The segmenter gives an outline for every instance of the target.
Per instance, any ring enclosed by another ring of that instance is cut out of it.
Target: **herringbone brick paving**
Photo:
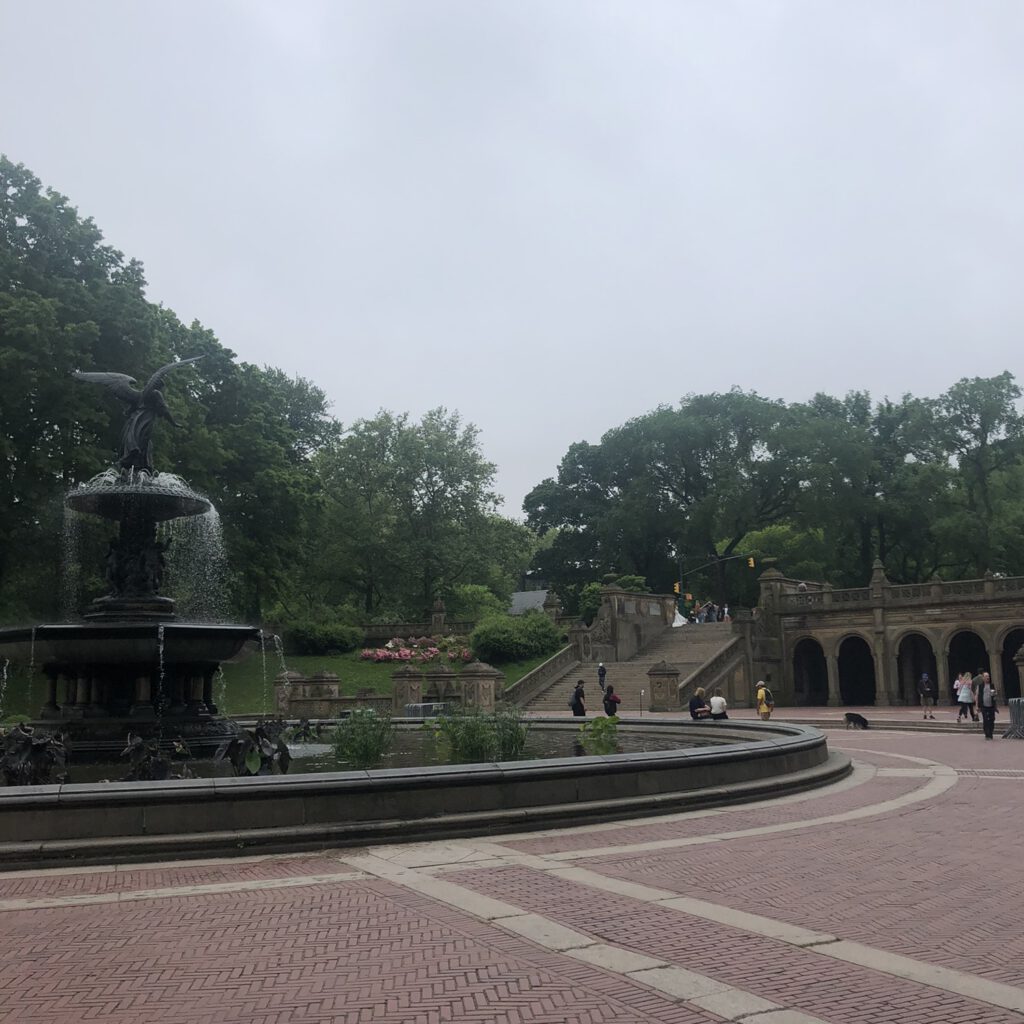
[[[264,858],[252,861],[225,861],[215,864],[200,865],[185,863],[155,868],[135,867],[112,870],[83,870],[72,873],[37,875],[18,873],[7,875],[0,873],[0,900],[139,891],[146,889],[295,877],[339,872],[344,869],[334,857],[308,856]]]
[[[377,881],[346,884],[342,891],[326,886],[131,904],[5,914],[4,955],[0,963],[0,1021],[65,1022],[96,1019],[112,1022],[146,1021],[290,1022],[393,1022],[441,1020],[591,1024],[627,1021],[643,1024],[709,1024],[719,1018],[681,1008],[677,1003],[585,964],[557,956],[402,889]]]
[[[685,818],[677,821],[644,823],[642,819],[618,829],[604,829],[583,834],[546,836],[525,840],[508,840],[505,845],[523,852],[543,854],[574,850],[580,850],[650,841],[716,834],[725,831],[759,827],[849,811],[911,792],[922,784],[920,779],[885,778],[874,780],[870,786],[859,786],[813,801],[813,812],[808,809],[812,805],[804,801],[776,806],[731,809],[727,815]]]
[[[335,854],[97,871],[0,876],[0,900],[183,888],[180,897],[0,912],[0,1021],[52,1024],[76,1021],[287,1024],[299,1022],[436,1021],[698,1024],[719,1019],[618,974],[557,953],[404,886],[374,879],[196,895],[187,886],[338,874],[349,870],[344,849]],[[1020,987],[1024,983],[1019,918],[1019,823],[1024,793],[1018,778],[985,779],[985,770],[1011,772],[1024,767],[1024,743],[986,743],[976,734],[830,733],[830,744],[888,768],[922,767],[895,755],[908,754],[973,772],[940,796],[864,819],[703,845],[574,861],[592,870],[824,931],[931,963]],[[443,877],[620,947],[645,952],[834,1024],[1023,1024],[1024,1015],[735,928],[571,882],[533,868],[448,870]],[[810,819],[880,803],[926,784],[926,778],[880,777],[839,792],[827,789],[805,801],[728,810],[724,814],[559,835],[553,849],[581,850]],[[551,848],[512,840],[503,845],[546,853]]]
[[[832,961],[813,952],[787,946],[778,941],[619,896],[581,887],[544,873],[517,867],[489,871],[485,886],[487,893],[643,954],[657,956],[693,970],[711,974],[729,984],[839,1024],[863,1021],[902,1023],[911,1009],[931,1021],[953,1020],[957,1012],[980,1024],[1021,1024],[1020,1015],[853,965]],[[709,855],[704,862],[689,865],[690,885],[686,894],[703,897],[702,878],[714,868]],[[480,885],[479,873],[469,872],[446,876],[470,889]],[[632,879],[654,885],[650,878]]]

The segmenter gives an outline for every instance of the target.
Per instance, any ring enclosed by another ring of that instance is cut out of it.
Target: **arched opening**
[[[843,705],[874,705],[876,693],[875,664],[869,645],[862,637],[852,636],[845,639],[839,647],[838,656],[838,668],[840,695]]]
[[[794,702],[797,706],[823,706],[827,704],[828,696],[828,683],[826,659],[820,644],[813,639],[807,638],[797,643],[793,656]]]
[[[1001,696],[1005,699],[1022,697],[1020,673],[1013,657],[1024,644],[1024,628],[1017,628],[1012,630],[1006,635],[1002,646],[1003,692]]]
[[[917,683],[923,674],[927,673],[933,684],[933,695],[941,697],[938,691],[937,661],[931,644],[926,637],[918,633],[910,633],[901,640],[897,655],[898,677],[898,694],[902,703],[911,704],[918,704]]]
[[[973,676],[979,672],[989,670],[989,661],[985,644],[976,633],[967,630],[957,633],[952,639],[949,646],[948,666],[949,676],[949,698],[951,702],[956,703],[956,695],[953,685],[960,673],[967,671]]]

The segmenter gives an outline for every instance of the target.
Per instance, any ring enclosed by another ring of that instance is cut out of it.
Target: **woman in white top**
[[[711,708],[710,718],[714,720],[720,720],[728,718],[726,711],[727,705],[725,699],[721,694],[720,691],[716,691],[714,695],[710,698],[710,710]]]
[[[967,718],[969,713],[974,718],[974,694],[972,678],[969,672],[962,672],[958,678],[956,683],[958,710],[957,723]]]

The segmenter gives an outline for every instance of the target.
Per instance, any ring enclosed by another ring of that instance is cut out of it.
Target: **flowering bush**
[[[469,662],[473,656],[464,637],[446,637],[394,638],[382,647],[362,649],[360,659],[376,662],[387,662],[394,661],[419,664],[443,660],[450,662]]]

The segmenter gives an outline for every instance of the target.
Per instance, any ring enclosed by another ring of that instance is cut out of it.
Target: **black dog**
[[[846,728],[865,729],[869,728],[869,724],[866,718],[859,714],[855,713],[845,713]]]

